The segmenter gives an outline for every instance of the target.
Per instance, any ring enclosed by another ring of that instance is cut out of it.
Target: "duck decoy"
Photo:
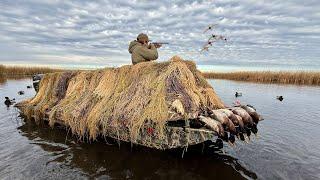
[[[283,99],[283,96],[277,96],[276,99],[280,101],[283,101],[284,97]]]
[[[241,97],[242,95],[242,93],[238,92],[236,92],[235,95],[235,97]]]
[[[18,91],[19,96],[20,95],[24,95],[25,92],[23,91]]]
[[[15,99],[10,100],[10,98],[9,97],[5,97],[5,99],[4,104],[9,107],[11,105],[15,103]]]

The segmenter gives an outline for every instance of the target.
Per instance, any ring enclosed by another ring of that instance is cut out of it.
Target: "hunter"
[[[147,35],[143,33],[141,33],[137,36],[137,40],[131,41],[128,49],[130,54],[131,54],[131,57],[133,65],[137,64],[138,63],[156,60],[158,57],[158,53],[157,48],[161,48],[161,44],[156,44],[150,43],[149,45],[149,39]]]

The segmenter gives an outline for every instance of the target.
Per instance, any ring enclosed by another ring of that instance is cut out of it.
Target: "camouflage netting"
[[[39,91],[34,98],[21,103],[23,113],[29,117],[33,116],[37,122],[47,117],[51,126],[58,122],[63,122],[66,126],[70,127],[71,131],[81,137],[88,137],[93,140],[100,134],[107,134],[112,131],[127,129],[128,131],[127,135],[131,142],[135,142],[142,128],[146,124],[152,124],[152,132],[156,133],[158,138],[161,138],[165,129],[165,124],[169,121],[194,118],[207,109],[213,109],[224,108],[223,104],[212,88],[198,70],[193,62],[189,61],[185,61],[176,56],[169,61],[161,63],[151,62],[141,63],[133,66],[129,65],[123,66],[119,68],[109,68],[92,71],[81,71],[63,72],[46,74],[41,81]]]

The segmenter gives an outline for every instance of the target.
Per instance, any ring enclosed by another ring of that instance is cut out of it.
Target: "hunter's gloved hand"
[[[148,49],[155,49],[157,47],[152,43],[148,45]]]

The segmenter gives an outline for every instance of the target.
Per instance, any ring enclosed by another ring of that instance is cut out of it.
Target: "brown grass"
[[[265,71],[258,71],[254,72],[232,72],[228,73],[210,72],[203,72],[204,77],[210,79],[223,79],[239,81],[246,81],[253,82],[270,83],[286,84],[307,85],[314,85],[319,86],[320,84],[320,72],[309,72],[305,71],[291,72],[281,71],[277,72]]]
[[[41,82],[39,91],[34,98],[25,102],[18,104],[25,107],[24,113],[28,116],[34,115],[36,120],[39,121],[48,114],[50,125],[54,125],[55,122],[60,121],[71,128],[72,133],[79,135],[81,137],[89,137],[94,140],[98,134],[108,135],[111,132],[115,131],[128,130],[128,135],[133,143],[137,141],[139,135],[146,124],[151,124],[160,140],[163,136],[164,128],[168,120],[187,119],[196,117],[199,113],[208,108],[213,109],[224,108],[223,104],[212,88],[198,70],[193,62],[181,60],[179,57],[173,57],[170,61],[161,63],[152,62],[140,63],[134,66],[130,65],[123,66],[119,68],[109,68],[92,71],[83,71],[63,72],[46,74]]]
[[[64,71],[61,69],[56,69],[45,67],[30,67],[12,66],[8,66],[0,65],[0,77],[6,77],[23,76],[30,76],[30,75],[46,73],[57,72]]]
[[[0,84],[5,82],[6,80],[5,75],[4,77],[4,73],[5,67],[2,65],[0,65]]]
[[[0,84],[1,84],[5,83],[7,79],[1,75],[0,76]]]

